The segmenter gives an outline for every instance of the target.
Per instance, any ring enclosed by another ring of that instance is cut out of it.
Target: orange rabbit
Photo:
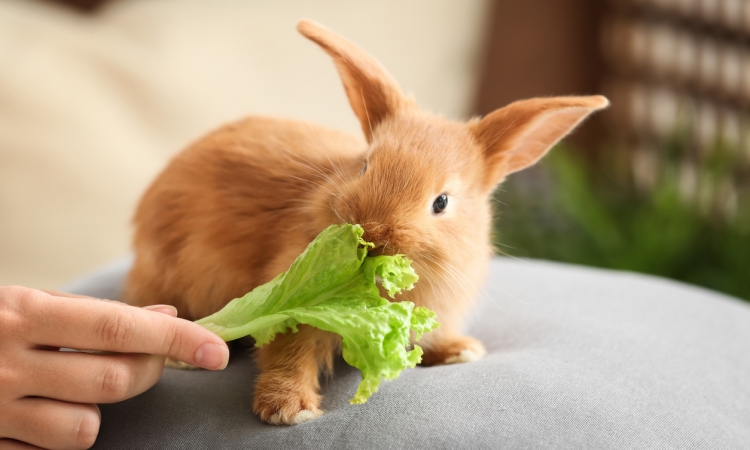
[[[549,149],[591,113],[609,104],[602,96],[543,98],[515,102],[482,118],[465,123],[455,122],[419,109],[413,99],[406,97],[390,74],[374,58],[341,37],[311,21],[303,20],[297,26],[299,32],[322,47],[334,60],[353,110],[360,121],[365,139],[300,121],[252,116],[216,130],[176,156],[146,192],[135,214],[135,263],[127,281],[126,299],[135,304],[166,303],[177,307],[182,317],[193,320],[210,314],[285,270],[315,236],[330,224],[349,222],[363,225],[366,240],[376,243],[375,252],[407,254],[421,278],[414,289],[398,298],[435,310],[442,327],[421,339],[425,365],[467,362],[481,358],[486,352],[480,341],[461,333],[462,320],[474,300],[492,254],[490,195],[505,176],[536,163]],[[258,351],[257,359],[261,372],[255,388],[254,409],[263,421],[275,424],[295,424],[320,415],[319,370],[330,370],[339,341],[338,336],[302,325],[299,332],[281,335]]]

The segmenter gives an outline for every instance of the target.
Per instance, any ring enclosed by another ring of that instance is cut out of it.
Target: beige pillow
[[[459,119],[466,116],[475,87],[477,60],[488,0],[350,1],[307,2],[303,0],[267,1],[129,0],[111,2],[93,15],[83,15],[43,1],[7,0],[0,4],[0,283],[50,288],[129,251],[130,218],[141,192],[171,156],[190,141],[222,123],[252,113],[296,117],[359,133],[358,124],[351,112],[332,63],[320,49],[297,34],[294,27],[298,18],[311,17],[348,37],[375,55],[424,107]]]

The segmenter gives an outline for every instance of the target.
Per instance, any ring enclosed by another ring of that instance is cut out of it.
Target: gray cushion
[[[538,261],[522,262],[501,258],[493,260],[483,295],[467,324],[468,333],[484,341],[489,354],[481,361],[465,364],[407,370],[396,381],[386,382],[365,405],[348,404],[359,381],[359,372],[339,360],[334,378],[324,383],[323,417],[290,428],[262,424],[250,411],[252,389],[257,370],[246,351],[234,352],[229,368],[222,372],[166,370],[160,382],[145,394],[118,404],[101,406],[104,422],[95,448],[110,449],[303,448],[443,448],[596,449],[630,448],[719,449],[750,447],[750,307],[741,301],[702,289],[652,277]],[[100,273],[65,287],[73,292],[116,298],[130,260],[123,260]]]

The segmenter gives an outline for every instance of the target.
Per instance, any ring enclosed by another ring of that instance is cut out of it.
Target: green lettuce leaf
[[[402,255],[368,257],[367,250],[372,244],[362,240],[363,230],[359,225],[344,224],[330,226],[321,233],[292,264],[289,270],[242,297],[233,300],[216,313],[196,322],[228,341],[251,335],[255,340],[258,347],[267,344],[278,334],[290,329],[296,333],[298,324],[305,324],[342,336],[342,352],[344,361],[362,371],[362,380],[351,403],[364,403],[378,388],[382,379],[393,380],[407,367],[412,368],[421,361],[422,349],[415,345],[412,350],[407,350],[412,330],[418,340],[424,333],[438,328],[434,312],[406,301],[392,303],[381,297],[376,283],[378,279],[391,298],[403,290],[412,289],[418,277],[410,265],[410,261]]]

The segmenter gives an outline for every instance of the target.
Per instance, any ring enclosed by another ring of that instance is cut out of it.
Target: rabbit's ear
[[[300,33],[320,46],[331,56],[339,73],[352,108],[359,119],[367,141],[371,141],[373,131],[383,119],[401,109],[410,107],[414,103],[404,96],[398,84],[388,72],[370,55],[355,45],[322,26],[311,20],[303,19],[297,25],[297,29]]]
[[[506,175],[527,168],[541,159],[551,147],[568,134],[577,125],[593,112],[605,108],[610,102],[603,96],[587,96],[585,97],[566,97],[538,98],[514,102],[489,114],[482,119],[469,125],[472,132],[483,150],[487,169],[485,182],[489,189],[504,179]]]

